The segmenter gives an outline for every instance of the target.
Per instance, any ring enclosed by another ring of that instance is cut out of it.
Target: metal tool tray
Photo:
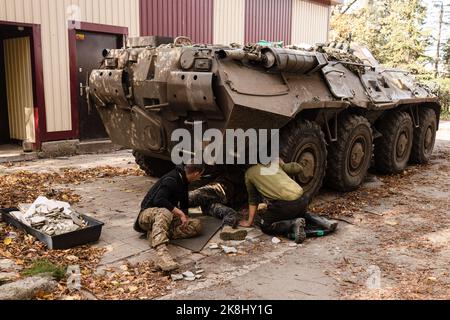
[[[101,222],[85,215],[81,215],[88,224],[86,228],[65,234],[50,236],[26,225],[14,218],[9,212],[20,211],[17,209],[0,209],[3,221],[15,227],[23,230],[29,234],[35,237],[42,242],[46,244],[49,249],[58,250],[70,249],[77,246],[99,241],[104,223]]]

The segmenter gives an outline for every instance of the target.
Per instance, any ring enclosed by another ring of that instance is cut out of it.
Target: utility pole
[[[341,13],[342,15],[346,14],[353,5],[357,2],[359,1],[357,0],[353,0],[352,2],[348,4],[348,5]]]
[[[439,72],[440,54],[441,40],[442,32],[442,28],[444,17],[444,5],[442,1],[440,3],[439,26],[439,30],[437,42],[436,58],[435,65],[435,78],[438,78]]]

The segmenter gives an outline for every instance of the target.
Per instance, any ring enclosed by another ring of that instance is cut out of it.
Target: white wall
[[[326,5],[322,5],[318,3],[305,0],[293,0],[292,44],[298,44],[305,43],[313,45],[317,43],[328,41],[329,22],[330,14],[330,7]]]
[[[243,44],[245,39],[245,0],[214,0],[214,23],[213,38],[214,44],[219,44],[228,45],[232,43],[236,43]]]

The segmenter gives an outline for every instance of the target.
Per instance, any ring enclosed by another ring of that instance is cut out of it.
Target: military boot
[[[226,241],[241,241],[245,240],[248,234],[249,233],[245,230],[239,229],[235,229],[230,226],[224,226],[220,235],[221,240]]]
[[[301,244],[305,241],[307,236],[305,231],[306,223],[305,219],[301,218],[294,220],[293,225],[292,233],[289,237],[290,239],[295,241],[297,244]]]
[[[332,221],[323,217],[311,214],[312,213],[306,213],[305,216],[306,222],[307,220],[308,225],[315,225],[328,231],[333,232],[337,230],[338,224],[336,221]]]
[[[164,272],[170,272],[175,270],[179,268],[179,265],[174,261],[169,252],[166,245],[161,245],[156,248],[156,250],[157,258],[155,262],[155,265]]]
[[[305,230],[306,222],[304,218],[300,218],[293,220],[289,220],[273,223],[267,231],[269,231],[269,234],[275,234],[282,235],[286,236],[289,240],[292,240],[299,244],[304,242],[306,238],[306,234]]]

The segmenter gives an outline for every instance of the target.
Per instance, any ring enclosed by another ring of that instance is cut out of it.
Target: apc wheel
[[[167,161],[160,159],[146,156],[138,151],[133,151],[133,155],[135,158],[136,162],[143,171],[149,176],[160,178],[169,172],[175,167],[173,163],[169,161]]]
[[[326,181],[327,185],[338,191],[345,192],[356,190],[364,181],[371,163],[373,152],[373,137],[371,125],[367,119],[361,116],[355,115],[346,115],[340,122],[338,126],[338,140],[330,145],[328,151],[328,165]]]
[[[325,174],[327,161],[327,151],[325,138],[320,126],[313,122],[302,120],[294,121],[285,128],[281,134],[281,145],[280,156],[286,162],[295,162],[299,163],[304,167],[304,171],[300,175],[296,177],[296,181],[301,185],[304,191],[304,195],[311,201],[321,188]]]
[[[419,110],[419,121],[420,127],[414,130],[414,135],[412,151],[411,158],[411,162],[419,164],[427,163],[430,159],[433,152],[434,147],[436,138],[437,124],[437,120],[436,113],[432,109],[427,108]]]
[[[413,140],[413,123],[410,115],[404,112],[393,112],[379,122],[378,130],[383,136],[375,141],[375,164],[378,171],[384,174],[393,174],[402,172],[407,166],[411,155]]]

